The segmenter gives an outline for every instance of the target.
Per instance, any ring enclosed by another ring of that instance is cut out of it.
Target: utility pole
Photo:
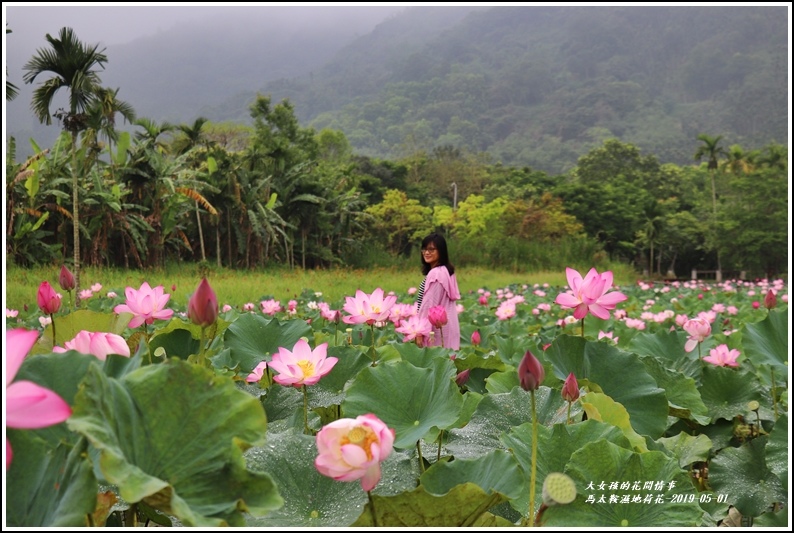
[[[456,182],[454,182],[450,185],[453,189],[453,210],[457,210],[457,195],[458,191]]]

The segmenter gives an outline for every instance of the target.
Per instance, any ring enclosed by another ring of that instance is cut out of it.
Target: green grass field
[[[344,303],[344,296],[353,296],[358,288],[369,293],[379,287],[387,293],[391,291],[403,296],[410,287],[418,287],[422,277],[419,267],[414,269],[328,270],[287,270],[247,271],[222,269],[209,271],[207,277],[218,297],[220,305],[241,306],[248,302],[256,303],[263,299],[272,298],[286,302],[301,295],[306,290],[322,293],[322,299],[332,305]],[[137,289],[145,280],[152,287],[162,285],[175,303],[186,306],[189,298],[200,282],[202,275],[198,265],[184,265],[179,267],[148,271],[88,268],[81,272],[81,289],[86,289],[97,283],[103,285],[100,294],[104,295],[111,290],[123,297],[125,287],[131,286]],[[517,273],[476,268],[458,268],[457,275],[461,293],[482,289],[493,290],[513,284],[548,284],[552,286],[563,286],[567,284],[564,272]],[[26,269],[10,265],[6,270],[5,285],[5,308],[22,310],[25,304],[35,309],[38,286],[46,280],[59,292],[63,292],[58,284],[59,267],[41,267]],[[615,283],[619,285],[636,281],[627,269],[626,272],[615,272]]]

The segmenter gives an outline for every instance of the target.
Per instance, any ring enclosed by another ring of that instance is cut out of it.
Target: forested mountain
[[[717,132],[747,148],[773,141],[787,143],[788,20],[786,7],[500,7],[473,13],[422,46],[406,46],[399,37],[411,15],[421,18],[421,8],[379,25],[376,31],[345,48],[326,67],[309,78],[271,83],[263,90],[277,100],[289,97],[301,119],[320,129],[326,127],[343,130],[357,151],[372,156],[397,157],[417,148],[428,148],[448,144],[473,151],[486,151],[503,164],[528,166],[550,172],[563,172],[571,168],[579,156],[613,136],[631,142],[666,162],[691,163],[693,140],[701,132]]]
[[[488,152],[494,161],[556,173],[568,172],[581,156],[613,136],[658,156],[661,162],[691,163],[698,133],[720,134],[728,141],[752,150],[771,142],[788,144],[788,9],[783,6],[734,7],[636,6],[629,7],[483,6],[423,7],[395,14],[358,38],[350,37],[350,27],[336,25],[304,35],[277,28],[220,20],[194,31],[164,33],[108,49],[108,68],[102,79],[143,116],[157,121],[190,122],[200,115],[215,121],[251,122],[248,108],[257,93],[271,96],[274,103],[289,98],[302,125],[343,130],[357,154],[392,159],[447,145],[473,152]],[[39,139],[40,130],[31,115],[24,124],[9,121],[7,134],[17,135],[22,156],[28,135]],[[11,112],[29,102],[12,102]],[[11,70],[11,80],[21,77]]]

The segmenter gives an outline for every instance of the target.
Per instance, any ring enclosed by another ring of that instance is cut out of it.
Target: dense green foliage
[[[457,24],[434,33],[427,30],[445,8],[417,8],[381,25],[380,30],[346,48],[328,66],[309,77],[270,83],[263,90],[277,99],[288,98],[294,102],[300,119],[319,129],[327,127],[344,131],[356,152],[380,158],[399,158],[421,147],[428,149],[450,145],[473,152],[486,152],[505,165],[528,166],[555,174],[571,170],[579,157],[612,136],[657,155],[662,162],[684,164],[691,159],[691,139],[705,131],[721,131],[734,142],[757,149],[771,142],[785,143],[788,139],[786,113],[788,87],[786,7],[568,7],[505,6],[474,12]]]
[[[341,130],[302,127],[296,106],[287,99],[276,104],[270,96],[258,95],[249,108],[252,126],[213,122],[201,116],[190,124],[175,125],[137,118],[133,135],[115,130],[115,112],[131,120],[135,112],[96,80],[87,101],[103,104],[79,116],[87,118],[86,128],[66,130],[50,149],[35,147],[36,155],[17,163],[15,139],[8,143],[6,173],[7,255],[16,265],[59,264],[82,246],[82,261],[89,266],[149,268],[184,262],[245,269],[279,266],[306,268],[404,266],[422,236],[434,230],[447,234],[457,264],[520,271],[562,271],[566,266],[628,264],[651,277],[686,278],[692,269],[724,272],[727,277],[770,277],[787,273],[787,147],[773,143],[748,152],[726,136],[699,134],[689,138],[688,165],[665,163],[633,144],[610,137],[580,156],[570,172],[558,174],[494,163],[488,155],[446,145],[430,150],[416,149],[394,160],[362,156]]]

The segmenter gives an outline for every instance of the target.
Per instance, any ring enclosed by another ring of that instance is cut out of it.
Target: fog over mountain
[[[120,89],[118,96],[132,105],[140,117],[177,122],[192,121],[204,106],[217,104],[238,92],[263,87],[268,81],[305,74],[325,63],[339,50],[359,36],[369,33],[378,23],[404,10],[406,6],[342,6],[322,5],[308,6],[240,5],[208,6],[204,5],[162,6],[48,6],[3,5],[3,19],[11,33],[4,36],[4,53],[8,79],[18,87],[20,94],[14,101],[4,103],[4,134],[17,137],[20,154],[26,150],[28,136],[45,146],[57,136],[59,127],[39,125],[29,108],[34,87],[50,77],[45,73],[32,85],[23,83],[24,66],[40,48],[47,49],[46,33],[56,37],[62,27],[71,27],[83,43],[100,45],[108,58],[104,71],[99,72],[104,86]],[[56,100],[53,110],[65,104],[65,93],[61,102]]]
[[[630,143],[668,163],[691,164],[698,134],[723,135],[725,142],[753,150],[770,143],[788,144],[790,125],[790,4],[592,5],[541,4],[328,6],[322,5],[71,7],[3,6],[10,34],[5,36],[8,78],[22,90],[17,100],[5,103],[5,135],[17,138],[17,159],[32,153],[27,141],[32,136],[40,146],[50,146],[61,128],[40,125],[29,109],[33,87],[22,82],[24,65],[39,48],[48,48],[45,33],[56,35],[62,26],[72,27],[82,42],[104,46],[108,61],[100,75],[104,86],[119,90],[118,97],[133,106],[138,116],[160,122],[191,123],[201,115],[214,122],[250,123],[249,106],[257,93],[270,96],[274,104],[288,98],[301,125],[343,131],[357,155],[398,160],[407,151],[447,148],[485,154],[503,164],[559,173],[570,171],[580,157],[612,137]],[[65,94],[50,107],[53,111],[65,105]]]

